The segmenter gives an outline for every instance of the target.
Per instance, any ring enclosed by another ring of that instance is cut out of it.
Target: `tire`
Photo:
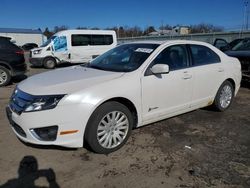
[[[10,72],[7,68],[0,66],[0,87],[8,85],[10,83],[11,77]]]
[[[93,151],[100,154],[107,154],[115,151],[122,147],[126,142],[130,135],[133,125],[133,118],[131,113],[128,108],[124,105],[114,101],[110,101],[112,102],[107,102],[103,104],[94,111],[89,120],[85,132],[85,141],[88,147]],[[119,123],[121,126],[116,127]]]
[[[46,57],[43,64],[46,69],[54,69],[56,66],[56,60],[54,58],[50,57],[47,58]]]
[[[228,81],[227,80],[223,82],[218,91],[215,98],[213,106],[216,111],[220,111],[221,112],[227,110],[230,106],[233,100],[234,96],[234,88],[232,84]]]

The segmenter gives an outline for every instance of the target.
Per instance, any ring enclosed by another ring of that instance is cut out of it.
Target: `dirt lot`
[[[141,128],[134,130],[127,144],[117,152],[107,155],[100,155],[92,153],[83,148],[77,149],[68,149],[57,147],[41,147],[30,145],[26,145],[18,140],[12,131],[5,115],[5,107],[16,83],[0,89],[0,187],[29,187],[34,185],[38,187],[104,187],[108,188],[123,187],[227,187],[250,187],[250,90],[247,88],[241,88],[238,95],[229,110],[223,113],[215,112],[203,109],[195,111],[163,121]],[[45,71],[44,69],[32,69],[27,73],[30,75]]]

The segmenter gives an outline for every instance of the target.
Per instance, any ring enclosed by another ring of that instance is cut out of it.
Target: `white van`
[[[30,63],[35,66],[43,66],[46,68],[54,68],[58,64],[66,62],[75,63],[86,63],[98,56],[109,50],[117,45],[117,39],[115,31],[107,30],[64,30],[66,31],[61,31],[55,34],[48,40],[42,45],[38,48],[31,50],[30,55]]]

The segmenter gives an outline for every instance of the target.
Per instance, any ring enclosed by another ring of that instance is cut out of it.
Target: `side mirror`
[[[153,74],[165,74],[169,73],[169,66],[166,64],[157,64],[155,65],[150,69]]]

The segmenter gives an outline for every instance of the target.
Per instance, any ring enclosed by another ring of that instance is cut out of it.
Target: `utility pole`
[[[248,23],[249,15],[248,4],[248,0],[245,0],[244,3],[244,8],[245,6],[244,11],[244,22],[245,30],[248,30]]]

